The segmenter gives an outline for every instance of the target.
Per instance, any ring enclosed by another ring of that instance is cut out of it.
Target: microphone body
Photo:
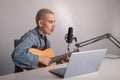
[[[73,28],[71,27],[69,27],[68,32],[69,33],[65,35],[65,40],[67,44],[68,42],[68,51],[70,52],[69,48],[70,44],[71,42],[72,44],[72,42],[75,38],[75,42],[77,42],[77,38],[75,37],[73,37]]]
[[[71,42],[72,44],[73,38],[73,28],[71,27],[69,27],[68,32],[69,33],[65,35],[65,39],[68,44],[68,52],[70,52],[69,48],[70,44]]]
[[[66,42],[69,43],[67,44],[72,43],[73,39],[73,28],[71,27],[69,27],[67,37]]]

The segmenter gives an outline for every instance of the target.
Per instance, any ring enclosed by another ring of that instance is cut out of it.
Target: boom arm
[[[88,45],[92,43],[95,43],[96,42],[107,38],[108,39],[119,48],[120,48],[120,42],[113,36],[109,33],[102,35],[88,40],[78,43],[77,43],[74,45],[78,48]]]

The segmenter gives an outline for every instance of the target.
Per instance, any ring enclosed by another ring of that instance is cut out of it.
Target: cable
[[[120,59],[120,57],[104,57],[105,60],[105,58],[112,59]]]

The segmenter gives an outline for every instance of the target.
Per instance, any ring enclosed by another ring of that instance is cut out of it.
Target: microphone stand
[[[74,45],[78,48],[83,47],[92,43],[95,43],[96,42],[107,38],[108,39],[115,45],[119,48],[120,48],[120,41],[119,41],[113,36],[109,33],[102,35],[88,40],[78,43],[77,43]]]

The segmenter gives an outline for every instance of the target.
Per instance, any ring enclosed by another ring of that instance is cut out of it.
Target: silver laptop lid
[[[68,64],[67,67],[64,77],[65,78],[73,76],[80,75],[84,74],[98,71],[98,70],[103,59],[107,50],[108,49],[101,49],[99,50],[94,50],[88,51],[78,52],[72,53],[72,55],[71,56]]]

